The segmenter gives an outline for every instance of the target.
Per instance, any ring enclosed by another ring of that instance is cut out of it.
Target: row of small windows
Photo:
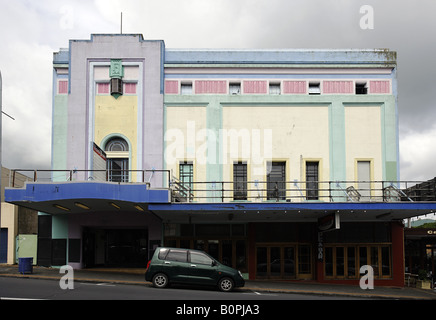
[[[227,94],[231,95],[250,94],[268,94],[272,95],[289,94],[307,94],[311,95],[330,94],[355,94],[359,95],[372,94],[391,94],[391,85],[389,80],[326,80],[308,81],[304,80],[286,81],[269,81],[263,80],[237,81],[215,80],[201,80],[189,81],[167,80],[165,83],[165,94],[179,94],[183,95],[202,94]]]
[[[268,164],[269,169],[267,175],[267,180],[266,184],[267,192],[267,200],[273,200],[275,199],[286,200],[286,162],[280,161],[273,161]],[[233,200],[248,200],[248,190],[253,187],[248,185],[247,176],[247,163],[239,161],[233,164]],[[310,162],[306,162],[306,168],[307,200],[319,200],[319,195],[318,181],[319,179],[319,161],[312,161]],[[195,191],[193,171],[193,162],[189,161],[184,161],[179,163],[179,181],[184,187],[188,194]]]
[[[286,200],[287,194],[287,186],[286,161],[272,161],[267,163],[266,182],[261,182],[261,189],[266,189],[266,194],[267,200]],[[305,177],[304,187],[306,200],[321,200],[325,199],[326,195],[322,195],[320,191],[325,191],[325,188],[320,181],[320,162],[315,160],[313,161],[305,161],[304,167]],[[256,187],[256,180],[253,184],[248,181],[248,170],[247,163],[243,161],[233,162],[233,200],[249,200],[249,191]],[[371,186],[369,181],[371,180],[371,161],[363,160],[359,160],[356,165],[359,194],[359,199],[371,201]],[[194,163],[191,161],[183,161],[179,163],[179,180],[185,193],[185,197],[192,197],[194,192],[199,189],[199,185],[195,185],[194,176]]]
[[[255,81],[231,82],[223,81],[195,81],[195,88],[192,81],[182,81],[179,85],[179,81],[168,80],[165,84],[165,94],[172,94],[190,95],[195,94],[209,94],[207,93],[236,95],[245,94],[268,94],[272,95],[289,94],[300,94],[319,95],[323,93],[330,94],[355,94],[359,95],[372,94],[388,94],[391,92],[390,81],[386,80],[378,81],[302,81],[287,81],[279,82]],[[137,94],[137,82],[123,82],[119,81],[119,83],[101,82],[96,84],[96,93],[99,95],[107,95],[112,94],[114,90],[119,94]],[[58,80],[57,94],[68,94],[68,80]],[[120,79],[111,79],[115,81]]]

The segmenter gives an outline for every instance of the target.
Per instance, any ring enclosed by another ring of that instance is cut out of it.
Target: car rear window
[[[181,262],[187,262],[187,251],[185,250],[170,250],[165,259],[166,260]]]
[[[190,259],[191,263],[209,265],[211,265],[213,260],[209,257],[204,254],[195,252],[190,252]]]

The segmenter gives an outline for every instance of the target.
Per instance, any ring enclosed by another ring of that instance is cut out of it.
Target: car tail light
[[[147,264],[146,271],[146,273],[150,265],[151,261],[150,259]]]

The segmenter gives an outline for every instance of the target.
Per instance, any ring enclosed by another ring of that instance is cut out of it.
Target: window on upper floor
[[[192,192],[193,188],[193,162],[189,161],[184,161],[179,163],[179,180],[185,190],[187,196],[188,195]]]
[[[182,82],[181,85],[181,94],[184,95],[189,95],[193,93],[193,91],[192,82]]]
[[[247,200],[247,164],[248,163],[239,161],[240,162],[235,162],[233,165],[233,196],[234,200]]]
[[[267,176],[267,200],[285,200],[286,196],[286,162],[269,162],[267,165],[268,169]]]
[[[108,180],[114,182],[129,182],[129,158],[128,154],[129,148],[127,141],[122,138],[118,137],[114,137],[106,143],[105,148],[106,153],[107,151],[107,160]]]
[[[307,162],[306,163],[306,199],[309,200],[318,200],[319,194],[319,188],[318,184],[319,178],[319,162],[317,161],[309,161]]]
[[[233,82],[229,83],[229,94],[232,95],[237,95],[241,94],[241,83],[239,82]]]
[[[309,82],[309,95],[317,95],[321,94],[320,83],[321,82]]]
[[[368,91],[367,82],[357,82],[356,80],[355,87],[355,93],[358,94],[367,94]]]
[[[281,93],[281,88],[280,83],[269,83],[269,94],[274,95],[280,95]]]

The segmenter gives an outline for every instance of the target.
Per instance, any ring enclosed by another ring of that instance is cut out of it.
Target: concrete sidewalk
[[[406,287],[402,288],[380,287],[376,287],[371,290],[362,290],[359,286],[327,284],[322,284],[314,282],[298,281],[264,281],[258,280],[254,281],[248,280],[243,288],[238,288],[237,290],[260,292],[283,293],[290,293],[314,295],[325,295],[362,298],[385,299],[431,300],[436,300],[436,291]],[[94,268],[92,269],[74,270],[74,280],[81,282],[114,283],[125,284],[146,285],[150,287],[151,283],[145,281],[144,278],[145,269]],[[33,266],[32,273],[20,274],[17,265],[8,265],[0,264],[0,277],[33,278],[59,280],[66,274],[60,273],[60,269]]]

